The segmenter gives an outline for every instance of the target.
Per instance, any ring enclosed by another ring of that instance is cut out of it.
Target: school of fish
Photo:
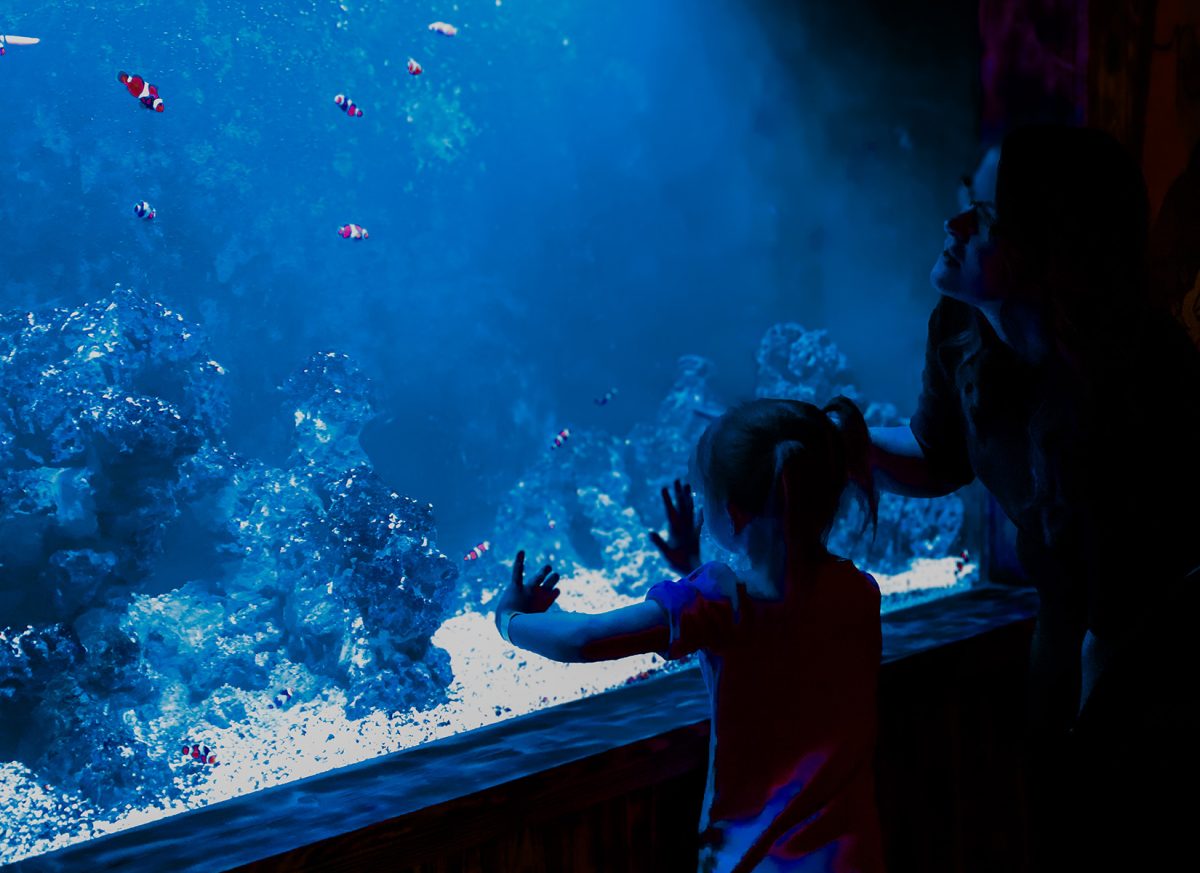
[[[118,80],[146,109],[162,114],[165,110],[165,102],[161,97],[157,86],[138,74],[130,74],[123,70],[118,73]],[[201,763],[216,764],[216,759],[207,746],[184,744],[183,754]],[[348,117],[361,118],[364,110],[347,95],[339,92],[334,98],[334,102]],[[367,229],[357,223],[348,223],[338,228],[338,233],[343,239],[364,240],[370,238]],[[0,34],[0,55],[5,55],[6,45],[31,45],[41,41],[36,38],[12,36]],[[148,201],[142,200],[134,204],[133,211],[138,218],[147,221],[155,219],[158,212]],[[428,30],[444,37],[457,37],[458,27],[443,21],[436,21],[428,24]],[[292,699],[292,689],[282,689],[272,699],[269,708],[281,709]],[[490,543],[484,540],[465,555],[464,561],[479,560],[490,548]],[[551,449],[556,450],[565,445],[570,436],[569,428],[563,428],[553,438]],[[408,73],[415,77],[425,72],[418,61],[410,57],[405,65]],[[599,406],[607,405],[618,393],[616,388],[612,388],[593,401]],[[556,521],[547,513],[548,528],[555,529]]]

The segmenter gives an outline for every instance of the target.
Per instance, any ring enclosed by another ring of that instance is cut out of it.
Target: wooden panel
[[[1089,18],[1088,125],[1109,131],[1139,159],[1142,149],[1153,37],[1156,0],[1091,0]]]
[[[1019,871],[1027,868],[1028,840],[1025,814],[1022,750],[1025,676],[1031,623],[1021,623],[964,644],[932,652],[897,664],[881,688],[881,735],[877,760],[879,806],[891,869],[934,871]]]
[[[491,862],[469,860],[516,826],[503,817],[513,808],[533,809],[516,820],[535,818],[547,810],[562,816],[703,770],[708,701],[698,666],[694,665],[596,695],[446,737],[426,744],[113,833],[22,862],[27,873],[132,868],[212,872],[273,858],[287,869],[303,868],[306,855],[314,866],[339,864],[341,856],[353,852],[354,864],[372,864],[387,851],[357,845],[370,840],[393,851],[403,843],[406,853],[472,869]],[[905,674],[904,663],[946,647],[968,653],[982,636],[1028,619],[1037,609],[1037,596],[1031,589],[984,585],[961,594],[883,616],[883,683]],[[669,832],[686,842],[692,840],[690,829]],[[678,803],[699,804],[698,794],[689,794]],[[196,840],[194,834],[218,834],[218,839]],[[449,846],[460,854],[447,861]],[[629,829],[641,827],[631,817]],[[309,846],[293,856],[296,846]]]
[[[241,871],[396,871],[400,873],[479,873],[486,871],[693,871],[696,863],[696,834],[707,761],[707,722],[702,722],[237,869]],[[877,763],[879,803],[891,870],[1018,872],[1026,868],[1027,845],[1020,744],[1026,655],[1032,622],[1022,621],[943,647],[885,664],[881,692],[881,738]]]

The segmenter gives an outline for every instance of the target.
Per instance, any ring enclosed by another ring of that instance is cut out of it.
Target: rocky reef
[[[507,575],[507,562],[519,547],[568,575],[581,570],[601,570],[618,593],[636,598],[669,570],[646,536],[664,524],[660,488],[687,474],[689,457],[701,432],[722,407],[711,388],[712,365],[702,357],[685,356],[655,415],[621,436],[599,429],[578,429],[529,468],[501,503],[484,557],[466,563],[438,551],[432,506],[391,490],[373,469],[358,436],[375,412],[370,382],[345,354],[318,350],[279,387],[277,414],[291,443],[279,467],[229,450],[225,369],[209,356],[201,329],[160,303],[121,288],[84,308],[7,313],[0,324],[0,627],[0,757],[94,814],[185,798],[227,753],[212,738],[309,699],[337,703],[349,718],[426,709],[446,700],[452,679],[449,655],[430,640],[456,608],[476,609]],[[861,517],[849,512],[834,532],[832,547],[877,573],[901,570],[915,557],[948,555],[959,535],[964,507],[957,497],[920,502],[884,495],[876,538],[859,535]],[[863,403],[845,360],[825,333],[786,323],[768,330],[759,350],[758,395],[821,401],[839,392]],[[871,424],[901,423],[893,407],[864,404]],[[705,557],[732,560],[707,540]]]
[[[624,594],[641,596],[653,582],[672,573],[646,537],[650,529],[662,530],[666,523],[659,489],[688,474],[690,456],[707,423],[724,408],[711,390],[712,364],[702,357],[688,355],[678,360],[675,380],[652,421],[637,423],[624,438],[597,430],[572,432],[570,443],[530,467],[502,504],[495,523],[492,554],[464,571],[464,597],[493,590],[506,574],[495,563],[507,563],[518,549],[525,549],[535,561],[549,561],[564,577],[583,569],[601,570]],[[885,493],[880,496],[877,531],[863,530],[862,508],[850,499],[830,536],[829,547],[874,573],[894,574],[909,568],[914,558],[939,558],[953,554],[963,526],[964,504],[957,495],[923,501]],[[758,374],[755,396],[791,398],[821,404],[842,393],[860,405],[870,426],[905,424],[892,404],[868,401],[856,387],[849,364],[824,330],[808,330],[793,322],[770,327],[757,350]],[[704,560],[738,561],[719,547],[705,532],[702,544]]]
[[[121,288],[81,309],[9,312],[0,322],[0,616],[0,759],[13,760],[100,810],[129,807],[184,793],[205,771],[181,746],[279,705],[279,689],[288,688],[287,702],[340,693],[349,716],[429,706],[444,699],[451,677],[448,654],[429,642],[456,594],[457,566],[438,551],[431,507],[393,492],[378,480],[356,438],[373,413],[368,381],[342,353],[317,352],[281,387],[278,413],[293,422],[289,460],[280,469],[228,450],[224,368],[210,357],[200,328],[160,303]]]
[[[964,510],[962,499],[955,495],[929,500],[882,493],[879,501],[877,530],[864,534],[861,507],[850,501],[830,536],[829,548],[872,572],[895,574],[910,565],[914,558],[932,558],[950,556],[962,529]],[[758,349],[758,384],[755,396],[796,399],[821,405],[838,394],[846,396],[860,405],[869,426],[891,426],[907,424],[892,404],[867,400],[855,386],[853,374],[846,360],[824,330],[807,330],[796,323],[784,323],[769,328]]]

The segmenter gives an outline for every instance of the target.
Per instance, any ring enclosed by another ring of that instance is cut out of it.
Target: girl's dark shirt
[[[645,597],[663,607],[670,627],[669,647],[661,656],[674,660],[698,651],[712,707],[708,779],[700,818],[700,870],[721,873],[744,870],[839,873],[875,873],[884,869],[882,842],[874,796],[873,756],[877,729],[877,684],[882,644],[879,589],[875,580],[848,560],[831,558],[809,572],[789,578],[777,598],[751,597],[732,569],[713,561],[679,581],[666,580],[652,587]]]
[[[1087,382],[1056,356],[1043,366],[1024,363],[997,336],[985,318],[970,305],[943,296],[930,317],[922,393],[910,428],[937,472],[958,487],[979,477],[1017,528],[1019,558],[1042,595],[1043,605],[1076,617],[1099,637],[1119,641],[1200,558],[1200,356],[1175,321],[1145,309],[1130,315],[1119,347],[1100,357],[1105,366]]]

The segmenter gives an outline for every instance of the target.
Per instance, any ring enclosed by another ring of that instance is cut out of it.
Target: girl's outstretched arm
[[[669,643],[669,630],[665,611],[656,603],[644,602],[599,614],[572,613],[563,611],[546,612],[558,595],[556,584],[559,578],[548,565],[526,583],[523,578],[524,552],[519,552],[514,562],[512,581],[499,598],[496,615],[498,629],[512,644],[561,662],[587,662],[617,659],[643,653],[667,651]]]

